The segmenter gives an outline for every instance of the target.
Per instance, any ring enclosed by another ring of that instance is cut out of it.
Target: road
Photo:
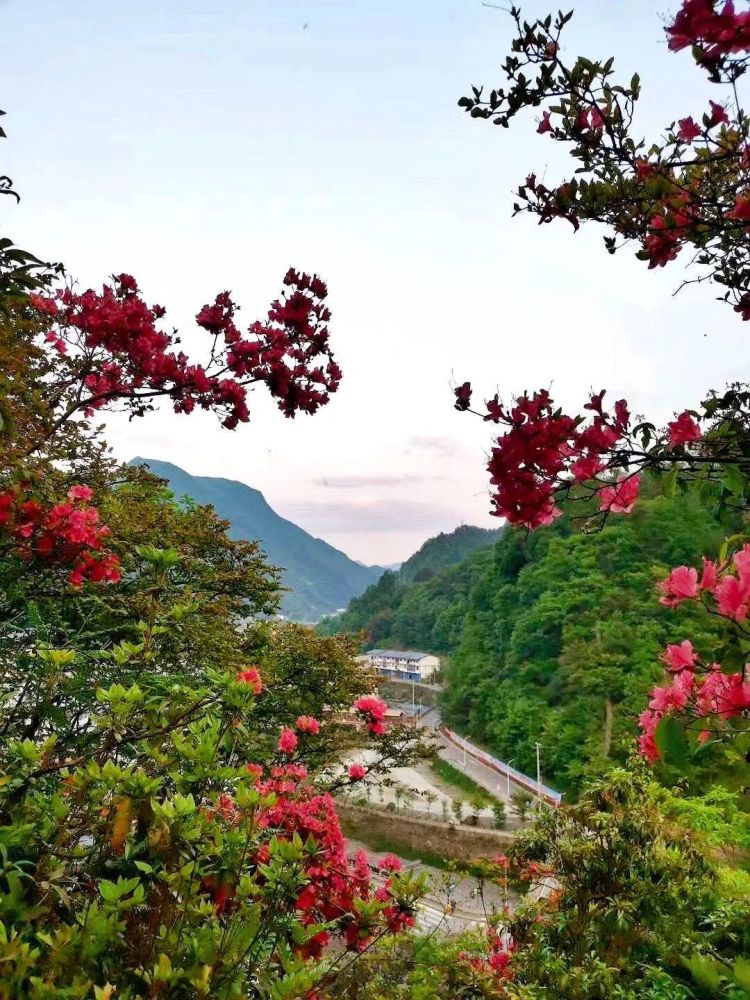
[[[443,759],[449,762],[470,777],[480,786],[498,798],[508,802],[514,792],[527,790],[494,770],[464,753],[441,734],[438,728],[441,721],[437,708],[426,710],[419,718],[418,725],[430,731],[439,746],[438,754]]]
[[[418,929],[424,933],[436,931],[447,933],[457,933],[486,926],[488,916],[503,909],[504,901],[500,888],[485,880],[482,886],[483,899],[479,897],[479,881],[471,876],[455,872],[447,872],[413,861],[403,861],[404,869],[426,874],[428,881],[427,893],[419,902],[416,921]],[[384,878],[377,870],[377,862],[383,855],[354,840],[348,840],[348,849],[351,856],[359,849],[364,850],[372,860],[374,882],[380,883]],[[512,910],[517,904],[518,898],[512,894],[507,901]]]

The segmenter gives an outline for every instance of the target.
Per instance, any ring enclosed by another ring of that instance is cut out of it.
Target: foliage
[[[509,994],[527,998],[553,995],[572,1000],[658,996],[742,996],[743,967],[738,956],[750,954],[748,899],[729,902],[720,895],[717,872],[698,849],[689,830],[669,819],[660,806],[661,791],[634,763],[628,771],[618,770],[588,787],[577,807],[545,812],[532,830],[520,836],[511,849],[512,870],[524,880],[543,878],[545,872],[553,872],[556,886],[539,914],[534,907],[513,916],[509,928],[517,947],[513,964],[517,986]],[[660,979],[663,993],[650,992]],[[712,992],[706,994],[706,982],[710,980]]]
[[[359,597],[352,600],[343,615],[324,619],[317,628],[325,634],[364,632],[367,645],[423,649],[447,654],[456,646],[462,627],[468,596],[475,579],[490,558],[490,549],[485,547],[471,553],[461,562],[436,571],[434,576],[425,582],[402,583],[398,573],[388,571]]]
[[[750,318],[750,273],[746,235],[750,170],[746,152],[748,120],[741,107],[736,85],[746,70],[750,36],[747,13],[734,12],[734,4],[716,4],[710,0],[684,0],[680,13],[666,31],[672,51],[690,47],[697,63],[708,70],[712,82],[728,85],[727,102],[706,101],[706,112],[668,124],[659,140],[650,142],[634,130],[635,108],[642,94],[639,74],[615,83],[613,59],[599,60],[578,57],[572,66],[565,63],[561,38],[574,12],[524,22],[517,7],[510,10],[516,29],[511,52],[501,69],[506,82],[484,98],[483,88],[472,88],[473,93],[458,102],[472,117],[488,120],[507,128],[521,111],[545,105],[537,132],[567,148],[576,162],[575,177],[550,190],[531,174],[519,189],[515,212],[529,211],[543,223],[562,217],[577,229],[582,222],[598,222],[614,233],[604,238],[610,254],[626,243],[638,244],[637,256],[651,267],[665,266],[687,246],[696,252],[691,265],[699,274],[694,280],[710,279],[719,284],[744,320]],[[708,47],[700,36],[703,32],[712,39]]]
[[[360,1000],[503,997],[524,1000],[549,997],[571,1000],[681,1000],[700,997],[724,997],[740,1000],[747,995],[747,958],[750,953],[750,900],[746,877],[733,875],[707,861],[688,830],[662,810],[664,793],[636,762],[630,770],[615,770],[607,779],[589,785],[577,806],[543,811],[532,829],[518,836],[509,853],[485,864],[485,873],[503,885],[549,884],[552,888],[546,897],[499,918],[496,929],[487,936],[475,933],[456,938],[388,942],[346,978],[342,996]],[[498,947],[497,940],[514,942],[511,948]]]
[[[490,546],[501,536],[503,529],[484,529],[468,525],[461,525],[450,533],[441,533],[429,539],[411,556],[402,564],[397,573],[399,583],[418,582],[427,582],[443,569],[463,562],[473,551]]]
[[[50,276],[32,267],[35,292],[11,268],[29,263],[2,244],[4,282],[0,324],[0,703],[0,997],[16,1000],[160,997],[302,998],[329,989],[341,968],[378,937],[410,926],[422,883],[389,859],[374,883],[366,856],[348,857],[331,793],[354,780],[339,763],[342,751],[369,741],[376,750],[368,774],[410,756],[419,740],[405,732],[385,732],[385,705],[373,696],[365,674],[353,667],[351,644],[269,619],[280,603],[278,572],[268,566],[254,543],[230,539],[226,524],[209,508],[176,498],[145,470],[118,466],[90,419],[98,409],[121,405],[134,417],[148,412],[162,395],[187,414],[196,404],[217,410],[228,428],[247,418],[246,392],[254,382],[264,381],[286,415],[317,410],[340,377],[328,347],[323,282],[290,271],[286,293],[246,340],[233,325],[234,307],[226,292],[196,317],[214,341],[208,366],[193,365],[158,326],[163,310],[144,303],[132,278],[122,274],[100,293],[49,287]]]
[[[449,724],[473,737],[506,760],[514,758],[519,769],[535,773],[535,742],[541,742],[544,774],[553,785],[574,793],[584,776],[596,774],[609,760],[624,760],[632,744],[636,718],[653,683],[660,673],[658,654],[668,641],[681,641],[686,626],[709,647],[720,633],[716,626],[685,607],[685,617],[674,620],[657,599],[656,582],[670,563],[718,551],[725,528],[712,512],[710,497],[706,502],[694,493],[658,497],[658,484],[648,486],[652,498],[643,500],[631,518],[609,523],[597,534],[577,534],[569,519],[559,519],[553,527],[528,537],[518,529],[507,531],[474,581],[459,645],[453,651],[442,708]]]
[[[576,164],[575,177],[550,190],[531,173],[519,190],[515,210],[531,212],[544,224],[561,217],[578,229],[581,222],[599,222],[611,232],[604,242],[609,253],[634,240],[639,247],[637,256],[653,267],[668,265],[686,247],[694,252],[688,268],[697,274],[689,281],[717,283],[743,319],[750,319],[750,269],[748,265],[747,223],[750,218],[750,163],[747,138],[750,123],[742,107],[738,86],[747,68],[749,12],[735,12],[734,4],[718,5],[712,0],[687,0],[666,32],[673,51],[691,47],[693,57],[713,83],[728,86],[727,102],[707,101],[707,112],[670,123],[659,141],[650,143],[636,132],[633,119],[642,88],[637,73],[627,82],[615,83],[613,60],[576,59],[572,66],[565,63],[561,39],[573,12],[526,22],[516,7],[511,8],[516,35],[502,71],[506,83],[486,95],[478,86],[458,103],[476,119],[489,119],[507,129],[524,109],[546,106],[536,131],[568,149]],[[611,412],[603,407],[604,392],[592,393],[581,416],[562,413],[545,389],[521,394],[508,406],[496,396],[475,412],[504,429],[493,445],[489,466],[495,514],[532,528],[549,522],[560,513],[559,504],[599,496],[597,519],[630,511],[638,498],[639,470],[670,471],[675,479],[708,478],[721,482],[731,502],[749,497],[746,458],[750,396],[740,383],[724,392],[709,390],[698,407],[684,410],[661,432],[651,422],[632,423],[626,400],[617,400]],[[467,381],[455,389],[457,409],[471,408],[472,387]]]

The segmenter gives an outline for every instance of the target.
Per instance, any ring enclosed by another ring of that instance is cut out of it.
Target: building
[[[358,661],[367,667],[376,671],[382,676],[395,679],[422,682],[430,680],[440,667],[440,659],[433,655],[418,651],[387,650],[373,649],[357,657]]]

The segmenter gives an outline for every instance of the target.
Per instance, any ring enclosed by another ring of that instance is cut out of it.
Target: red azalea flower
[[[289,754],[294,753],[298,746],[298,740],[293,730],[285,728],[281,730],[277,746],[280,753]]]

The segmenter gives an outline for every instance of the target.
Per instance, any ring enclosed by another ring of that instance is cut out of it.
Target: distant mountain
[[[450,652],[458,640],[463,621],[463,610],[474,581],[492,554],[492,547],[501,537],[504,529],[490,530],[464,525],[449,533],[443,533],[429,540],[395,572],[388,570],[363,593],[352,600],[344,613],[325,618],[317,628],[324,634],[364,631],[368,642],[380,646],[422,649],[437,653]]]
[[[279,516],[268,504],[261,492],[237,481],[219,478],[193,476],[173,464],[153,459],[136,457],[129,464],[147,466],[156,475],[168,481],[170,487],[177,496],[187,495],[200,504],[212,504],[218,515],[230,522],[230,534],[232,538],[258,541],[271,564],[283,570],[283,585],[291,590],[283,599],[282,611],[287,617],[299,621],[314,622],[346,607],[350,599],[360,594],[383,574],[383,567],[361,565],[324,541],[314,537],[293,523]]]

